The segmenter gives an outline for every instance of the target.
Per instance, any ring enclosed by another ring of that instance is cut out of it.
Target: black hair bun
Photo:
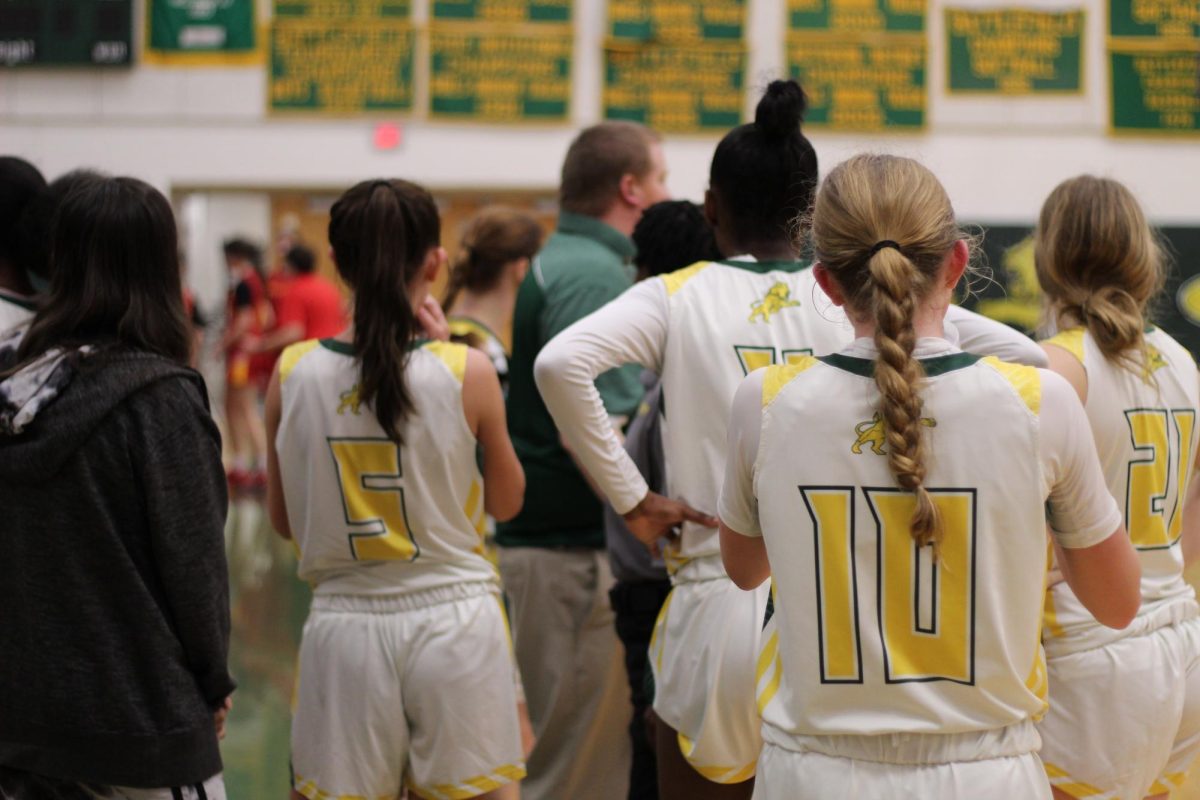
[[[757,106],[755,116],[755,125],[768,140],[777,140],[786,138],[797,133],[808,105],[808,98],[801,86],[794,80],[775,80],[769,84]]]

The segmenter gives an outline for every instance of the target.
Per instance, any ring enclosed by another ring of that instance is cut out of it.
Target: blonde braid
[[[880,394],[878,410],[884,428],[889,468],[899,487],[914,494],[916,505],[910,525],[912,538],[920,545],[932,545],[937,559],[943,533],[939,512],[924,484],[928,468],[929,444],[922,420],[925,370],[913,355],[917,340],[913,319],[920,302],[929,295],[949,253],[965,237],[957,225],[946,191],[928,170],[909,158],[863,153],[836,167],[826,178],[815,200],[810,227],[816,257],[845,294],[847,313],[853,317],[874,320],[878,356],[874,365],[874,379]]]
[[[896,249],[887,248],[872,256],[868,265],[873,296],[871,301],[876,323],[874,340],[879,352],[875,365],[874,378],[880,393],[880,412],[888,448],[888,464],[900,487],[915,494],[916,506],[911,523],[911,535],[922,546],[932,543],[936,557],[942,536],[939,511],[923,484],[927,470],[927,443],[922,424],[923,402],[920,391],[925,378],[924,368],[913,355],[917,338],[913,326],[916,298],[924,295],[926,281],[909,259]]]

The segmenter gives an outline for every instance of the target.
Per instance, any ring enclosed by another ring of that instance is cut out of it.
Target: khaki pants
[[[626,729],[632,710],[608,593],[613,581],[605,554],[601,549],[500,548],[500,569],[509,604],[517,662],[523,680],[531,722],[538,741],[527,763],[527,777],[521,787],[522,800],[620,800],[627,795],[631,755]]]

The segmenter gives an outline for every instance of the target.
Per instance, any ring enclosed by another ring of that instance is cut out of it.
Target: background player
[[[1200,545],[1200,500],[1192,471],[1197,454],[1197,407],[1200,403],[1200,376],[1190,353],[1163,331],[1146,323],[1146,308],[1164,283],[1163,255],[1138,203],[1125,186],[1110,179],[1082,176],[1061,183],[1044,203],[1035,236],[1035,268],[1059,334],[1045,342],[1051,366],[1074,386],[1085,406],[1109,490],[1123,508],[1126,526],[1141,566],[1141,606],[1135,623],[1118,632],[1098,623],[1065,582],[1053,585],[1046,599],[1045,639],[1052,705],[1040,728],[1044,742],[1042,756],[1057,796],[1136,799],[1148,794],[1163,798],[1181,783],[1200,746],[1200,611],[1192,588],[1183,579],[1184,562],[1194,558]]]
[[[1031,719],[1045,709],[1045,665],[1038,635],[1046,565],[1046,504],[1068,582],[1103,623],[1123,627],[1136,613],[1138,568],[1115,505],[1104,485],[1082,409],[1067,382],[1049,372],[965,354],[942,337],[944,316],[970,254],[945,192],[931,173],[911,159],[859,155],[831,171],[817,196],[812,217],[817,279],[833,303],[844,307],[858,338],[838,354],[757,371],[737,389],[729,429],[729,457],[720,508],[722,557],[732,581],[750,590],[772,577],[776,610],[760,662],[758,702],[765,719],[755,798],[812,798],[1049,798],[1049,787],[1036,754],[1039,740]]]
[[[466,343],[487,353],[500,377],[502,388],[507,386],[508,360],[511,354],[512,324],[517,291],[542,244],[544,233],[539,223],[528,214],[504,207],[492,207],[483,210],[470,220],[462,237],[459,255],[451,271],[443,303],[453,340]]]
[[[409,182],[376,180],[355,185],[332,206],[329,237],[338,271],[354,292],[353,328],[337,337],[293,345],[284,352],[268,392],[267,417],[272,442],[268,502],[273,525],[298,545],[300,576],[314,584],[313,606],[303,634],[292,739],[295,795],[314,800],[331,796],[396,797],[405,783],[421,798],[515,797],[524,768],[516,711],[515,676],[495,569],[482,553],[483,514],[509,519],[520,509],[525,480],[508,438],[499,383],[487,357],[461,344],[421,341],[420,310],[445,259],[436,205],[427,191]],[[483,476],[476,465],[477,445],[483,448]]]
[[[219,347],[226,357],[225,414],[233,465],[228,474],[231,486],[262,485],[265,479],[262,471],[266,460],[266,437],[258,408],[258,398],[271,374],[262,368],[271,358],[253,354],[251,346],[273,323],[273,311],[266,293],[261,263],[262,253],[257,246],[243,239],[234,238],[223,243],[223,251],[230,278],[226,315],[226,327]]]

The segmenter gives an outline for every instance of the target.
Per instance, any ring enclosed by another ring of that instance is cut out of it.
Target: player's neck
[[[731,241],[721,247],[722,253],[727,257],[746,255],[753,256],[757,261],[764,262],[797,261],[797,257],[791,241],[785,238],[780,240],[761,242],[753,242]]]
[[[932,306],[923,304],[918,306],[913,321],[913,326],[917,339],[926,338],[944,338],[944,319],[947,306]],[[875,320],[868,318],[862,318],[855,315],[849,317],[853,326],[856,338],[874,338],[876,329]]]
[[[516,297],[517,286],[509,281],[503,279],[498,286],[485,292],[475,292],[465,289],[455,301],[451,309],[446,310],[449,315],[469,318],[478,321],[502,339],[507,347]]]

